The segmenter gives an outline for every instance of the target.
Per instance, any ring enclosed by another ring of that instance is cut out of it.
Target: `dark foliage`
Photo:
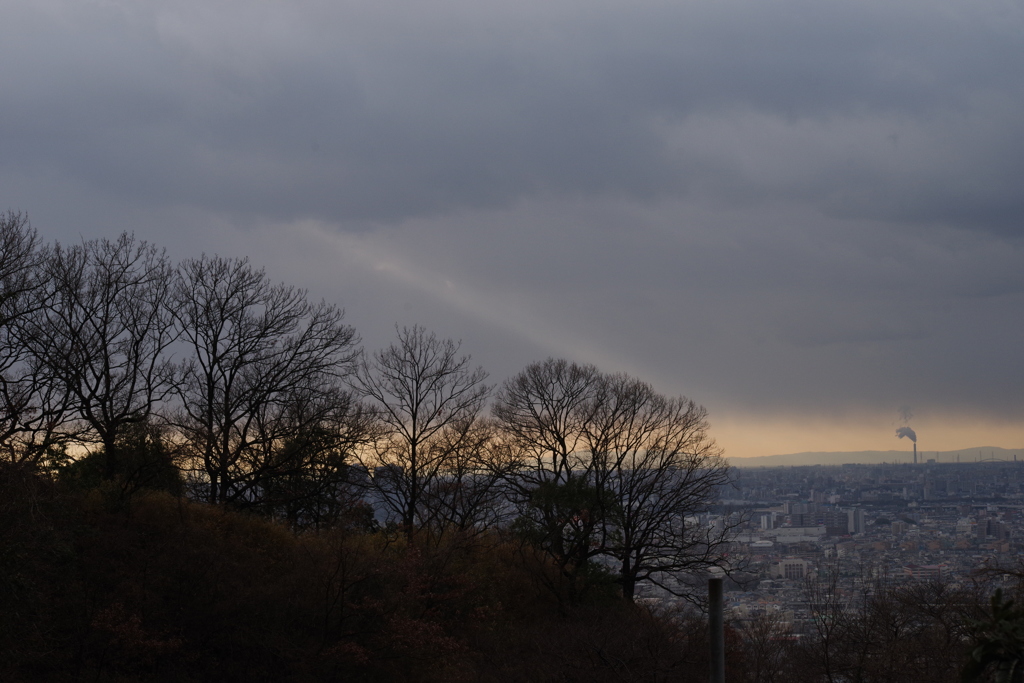
[[[387,681],[591,681],[663,680],[684,666],[673,624],[605,594],[571,611],[562,610],[537,577],[558,577],[545,560],[495,536],[475,536],[475,543],[433,543],[411,548],[404,537],[340,526],[329,531],[298,533],[265,518],[186,500],[160,491],[136,490],[129,506],[117,504],[103,487],[88,489],[79,478],[74,488],[7,463],[0,472],[0,681],[200,681],[303,681],[326,680]]]
[[[182,477],[170,448],[166,441],[164,430],[146,421],[127,425],[117,439],[118,459],[108,458],[102,450],[70,462],[60,470],[60,479],[71,486],[85,489],[106,487],[121,500],[126,500],[139,490],[165,491],[174,495],[181,495],[183,488]]]
[[[254,514],[187,500],[165,492],[136,488],[128,505],[110,493],[110,480],[88,488],[84,477],[56,482],[21,465],[0,464],[0,681],[492,681],[704,681],[708,672],[706,622],[702,616],[657,612],[623,599],[612,576],[591,576],[591,587],[573,604],[557,598],[570,588],[549,555],[519,538],[475,533],[469,543],[456,538],[408,540],[404,533],[375,530],[357,521],[303,532]],[[727,628],[727,680],[748,683],[842,681],[956,681],[975,647],[970,673],[999,675],[1019,654],[1019,610],[998,597],[987,619],[976,595],[933,583],[867,589],[860,600],[833,600],[834,586],[825,580],[810,599],[824,631],[794,638],[779,618],[766,615]]]
[[[974,622],[972,630],[974,645],[963,671],[963,681],[993,680],[997,683],[1020,683],[1024,678],[1024,609],[1014,606],[1014,599],[1004,599],[1001,589],[996,591],[991,600],[990,614],[984,619]]]

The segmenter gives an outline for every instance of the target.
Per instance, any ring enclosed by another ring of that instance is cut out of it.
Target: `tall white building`
[[[855,508],[848,511],[848,532],[852,534],[862,534],[865,530],[865,521],[864,510],[860,508]]]

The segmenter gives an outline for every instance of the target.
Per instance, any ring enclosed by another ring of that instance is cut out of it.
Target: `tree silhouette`
[[[1003,599],[1002,589],[997,589],[991,599],[989,618],[974,623],[974,646],[970,653],[970,658],[963,668],[963,681],[985,680],[987,675],[996,683],[1020,683],[1024,678],[1024,609],[1015,606],[1012,599]]]
[[[648,581],[684,596],[688,591],[674,580],[682,574],[697,574],[722,563],[722,549],[729,536],[728,524],[712,528],[695,521],[717,499],[719,487],[729,482],[729,469],[709,434],[705,410],[688,399],[662,397],[649,385],[625,375],[605,375],[592,366],[552,359],[531,365],[500,387],[493,412],[519,461],[507,484],[521,515],[517,526],[555,560],[571,587],[598,556],[614,559],[624,597],[632,601],[638,581]]]
[[[372,473],[371,482],[381,502],[399,522],[407,536],[412,537],[417,526],[424,521],[429,491],[444,483],[468,451],[479,447],[478,416],[489,391],[484,370],[470,366],[471,357],[460,354],[460,343],[441,338],[419,326],[397,329],[397,341],[364,360],[354,378],[355,387],[373,409],[385,431],[363,458],[363,463]]]
[[[320,428],[326,428],[353,407],[340,387],[356,355],[356,336],[352,327],[342,324],[343,311],[325,303],[310,304],[303,290],[271,284],[263,271],[252,268],[247,261],[205,257],[184,262],[173,295],[175,320],[190,353],[181,366],[181,378],[176,390],[179,409],[173,420],[188,446],[209,503],[262,504],[273,478],[288,475],[308,464],[308,448],[295,448],[296,441],[308,438]]]
[[[173,389],[174,368],[163,353],[176,337],[167,303],[174,271],[162,251],[126,233],[114,240],[93,240],[69,247],[55,246],[44,262],[46,280],[35,292],[37,311],[19,323],[19,337],[30,358],[30,364],[43,375],[41,380],[66,393],[71,413],[85,428],[80,434],[103,445],[105,475],[113,476],[118,467],[118,437],[125,426],[146,421]]]

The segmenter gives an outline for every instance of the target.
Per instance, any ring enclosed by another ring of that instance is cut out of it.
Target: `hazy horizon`
[[[866,450],[864,451],[842,451],[832,452],[814,451],[794,453],[781,453],[761,456],[729,457],[730,464],[737,466],[769,466],[831,465],[854,464],[914,464],[914,451],[892,450]],[[918,464],[925,464],[930,460],[943,464],[957,463],[966,464],[977,462],[1009,462],[1018,461],[1024,464],[1024,448],[1012,449],[990,446],[978,446],[970,448],[941,451],[917,451]]]

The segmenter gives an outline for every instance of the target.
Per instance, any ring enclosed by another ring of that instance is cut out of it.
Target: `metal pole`
[[[709,597],[710,656],[710,683],[725,683],[725,660],[724,629],[723,578],[711,578],[708,585]]]

